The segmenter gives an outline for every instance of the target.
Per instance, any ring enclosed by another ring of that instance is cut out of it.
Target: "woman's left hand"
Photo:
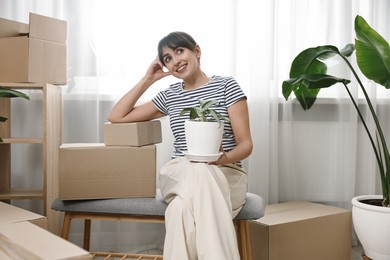
[[[244,159],[250,155],[252,151],[253,145],[250,132],[249,117],[247,104],[246,99],[241,99],[241,100],[232,105],[228,108],[228,112],[230,121],[234,134],[236,143],[236,147],[228,152],[224,152],[218,160],[209,164],[221,165],[230,163],[234,163],[240,161]]]
[[[207,163],[209,164],[214,165],[222,165],[228,163],[227,156],[227,155],[224,151],[220,157],[219,157],[217,161],[211,162]]]

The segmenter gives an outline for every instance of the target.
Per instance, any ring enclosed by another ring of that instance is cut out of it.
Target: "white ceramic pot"
[[[365,255],[372,259],[379,260],[390,260],[390,208],[387,207],[375,206],[360,202],[360,201],[368,199],[382,199],[382,195],[365,195],[352,198],[352,217],[355,230],[364,250]]]
[[[223,122],[204,122],[189,120],[185,121],[185,130],[186,138],[188,153],[194,155],[214,155],[219,153],[223,132]]]

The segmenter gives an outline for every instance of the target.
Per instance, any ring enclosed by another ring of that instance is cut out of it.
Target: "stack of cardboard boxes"
[[[61,145],[59,153],[59,198],[63,200],[93,199],[114,198],[139,197],[155,197],[156,193],[156,144],[161,142],[162,138],[161,133],[161,123],[157,120],[144,122],[112,124],[108,123],[104,124],[104,143],[71,143]]]
[[[56,19],[36,14],[29,13],[29,24],[0,18],[0,82],[5,82],[10,85],[23,88],[25,83],[42,84],[66,84],[66,45],[67,25],[66,21]],[[0,259],[92,259],[92,255],[88,252],[48,231],[48,218],[43,216],[0,201]],[[2,172],[0,175],[6,176]]]
[[[107,198],[136,197],[154,197],[156,192],[156,148],[155,144],[161,142],[161,126],[159,121],[128,124],[105,124],[105,144],[63,144],[59,150],[59,185],[60,199],[84,199]],[[29,83],[63,85],[67,84],[67,50],[66,46],[67,30],[67,22],[37,14],[29,13],[29,25],[0,17],[0,82],[7,82],[15,85]],[[48,218],[13,206],[5,203],[0,202],[0,259],[92,259],[91,255],[86,251],[47,231]],[[56,173],[58,169],[53,169],[49,174]],[[56,186],[58,182],[46,184]]]

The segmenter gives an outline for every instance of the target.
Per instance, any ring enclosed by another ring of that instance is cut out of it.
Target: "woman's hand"
[[[162,78],[167,76],[172,73],[163,71],[163,67],[160,61],[156,58],[151,64],[148,69],[145,76],[128,92],[117,102],[109,114],[107,120],[113,123],[146,121],[154,119],[163,116],[163,115],[155,106],[151,101],[145,103],[137,106],[135,105],[144,92],[155,82]]]
[[[222,165],[230,163],[230,160],[229,162],[228,157],[226,153],[222,151],[222,155],[218,158],[218,160],[213,162],[209,162],[208,164],[217,165]]]
[[[225,164],[232,163],[243,160],[251,154],[253,147],[250,130],[249,117],[247,103],[245,99],[241,99],[241,100],[232,105],[228,108],[228,112],[230,121],[234,134],[236,142],[236,147],[227,153],[222,151],[223,153],[217,161],[209,163],[212,164],[221,165]]]
[[[163,66],[158,57],[156,57],[150,65],[144,77],[145,79],[151,81],[149,82],[153,83],[167,76],[171,75],[171,72],[163,70]]]

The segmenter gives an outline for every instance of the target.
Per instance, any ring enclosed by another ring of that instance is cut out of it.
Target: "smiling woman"
[[[165,222],[166,232],[164,244],[164,259],[171,259],[240,259],[235,230],[232,219],[238,214],[245,202],[247,176],[241,162],[251,154],[253,146],[250,131],[247,97],[233,77],[206,74],[200,64],[201,48],[188,33],[177,31],[170,33],[158,42],[158,58],[154,59],[139,82],[118,100],[108,116],[110,123],[128,123],[151,120],[168,116],[174,138],[172,159],[165,164],[159,172],[160,187],[163,198],[168,204],[165,214]],[[193,112],[189,116],[182,113],[190,105],[198,104],[199,100],[213,99],[217,101],[205,103],[205,110],[213,115],[223,114],[228,120],[223,124],[219,122],[195,122],[196,127],[202,124],[202,128],[212,126],[209,130],[192,129],[197,133],[207,133],[201,137],[209,141],[205,145],[210,149],[194,150],[192,139],[188,134],[188,124],[193,117]],[[140,97],[158,81],[170,75],[174,76],[176,81],[157,93],[151,100],[141,104],[137,104]],[[200,164],[187,156],[188,154],[207,155],[215,155],[219,153],[215,160]],[[210,107],[218,103],[218,113]],[[205,137],[214,135],[216,140],[209,140]],[[164,72],[163,65],[169,70]],[[213,244],[207,243],[211,239]]]

